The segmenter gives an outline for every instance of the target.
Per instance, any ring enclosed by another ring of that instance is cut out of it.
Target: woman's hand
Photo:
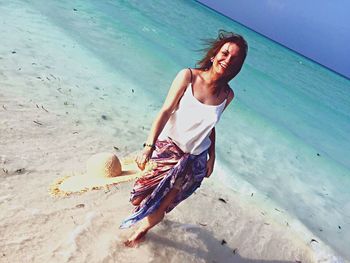
[[[208,161],[207,162],[206,176],[204,177],[208,177],[206,178],[210,177],[211,173],[212,174],[214,168],[215,158],[213,157],[209,157]]]
[[[153,148],[146,145],[142,151],[140,151],[135,160],[139,168],[143,171],[145,168],[146,164],[149,160],[152,155],[153,151]]]

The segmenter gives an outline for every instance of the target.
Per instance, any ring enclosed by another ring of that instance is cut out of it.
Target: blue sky
[[[337,72],[350,79],[350,0],[197,0],[201,3],[260,33]]]

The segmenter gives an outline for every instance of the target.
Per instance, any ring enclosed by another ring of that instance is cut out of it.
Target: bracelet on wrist
[[[151,148],[154,149],[155,149],[155,144],[151,144],[145,143],[144,142],[143,147],[147,147],[146,146]]]

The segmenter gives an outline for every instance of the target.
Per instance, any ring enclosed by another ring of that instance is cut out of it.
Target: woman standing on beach
[[[142,152],[137,156],[136,161],[140,169],[144,170],[146,163],[150,161],[156,165],[142,177],[135,182],[131,195],[130,200],[136,207],[133,214],[122,222],[120,228],[126,228],[141,220],[140,226],[124,244],[131,247],[142,241],[147,232],[164,218],[165,213],[170,212],[175,206],[188,197],[199,187],[204,177],[209,177],[213,171],[215,159],[215,126],[224,110],[234,98],[234,93],[228,83],[240,72],[247,53],[247,44],[243,37],[233,33],[220,30],[217,39],[207,41],[206,55],[198,63],[199,67],[194,69],[182,69],[174,79],[164,103],[153,124],[149,135]]]

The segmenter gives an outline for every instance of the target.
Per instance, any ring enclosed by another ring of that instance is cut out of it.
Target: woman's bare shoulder
[[[190,82],[191,76],[189,69],[181,69],[177,74],[172,83],[168,92],[168,94],[162,107],[162,111],[172,112],[176,107],[179,101],[183,95],[186,89],[186,88]]]
[[[233,89],[228,85],[230,84],[227,84],[227,90],[226,88],[227,97],[226,106],[225,104],[224,111],[229,104],[230,104],[234,97],[234,93]]]
[[[193,75],[196,73],[194,73],[194,69],[186,68],[184,68],[180,70],[177,74],[176,79],[177,79],[185,86],[187,86],[191,81],[191,70]]]
[[[234,90],[228,85],[227,89],[228,89],[227,93],[228,91],[228,99],[231,101],[234,97]]]

